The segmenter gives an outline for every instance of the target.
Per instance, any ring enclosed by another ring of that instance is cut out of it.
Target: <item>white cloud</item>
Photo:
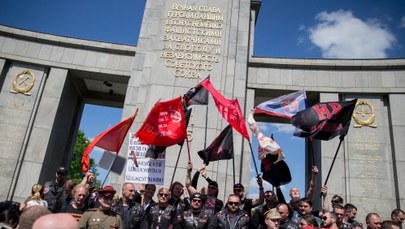
[[[331,13],[323,12],[319,13],[316,17],[316,19],[319,23],[309,29],[309,38],[313,44],[321,48],[323,58],[387,58],[386,50],[391,48],[396,41],[395,36],[376,19],[365,21],[362,20],[353,16],[351,11],[346,11],[340,10]]]
[[[405,28],[405,17],[404,15],[401,19],[400,26],[401,28]]]
[[[295,127],[293,125],[287,124],[271,124],[276,128],[276,132],[275,130],[276,134],[277,132],[289,134],[293,134],[295,130]]]

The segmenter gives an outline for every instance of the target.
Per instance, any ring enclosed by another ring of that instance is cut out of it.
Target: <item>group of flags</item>
[[[197,152],[206,165],[211,161],[224,160],[233,158],[233,128],[250,143],[250,139],[243,114],[237,99],[226,99],[212,84],[209,76],[196,86],[192,88],[184,95],[167,101],[158,101],[153,107],[145,120],[134,136],[138,138],[141,143],[151,145],[150,149],[158,149],[162,152],[167,147],[177,144],[182,144],[187,138],[187,131],[188,119],[191,112],[190,105],[207,105],[210,93],[220,114],[229,124],[214,140],[207,148]],[[261,170],[263,174],[263,179],[268,181],[274,185],[289,183],[291,179],[288,167],[285,163],[282,149],[274,140],[272,136],[268,137],[262,133],[254,119],[252,114],[261,114],[283,118],[287,120],[296,127],[295,136],[325,140],[330,140],[338,135],[345,136],[349,128],[351,118],[357,99],[351,101],[318,103],[311,107],[307,108],[305,91],[302,90],[278,97],[258,105],[249,116],[247,121],[249,128],[256,137],[259,143],[258,158],[262,161]],[[82,160],[82,172],[87,172],[89,168],[89,154],[95,146],[118,153],[128,131],[137,114],[138,109],[135,114],[97,136],[89,145],[83,153]]]

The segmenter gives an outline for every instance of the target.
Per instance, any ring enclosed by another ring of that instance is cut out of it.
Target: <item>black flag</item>
[[[357,101],[357,99],[351,101],[341,102],[333,102],[319,103],[305,110],[299,112],[292,118],[291,122],[296,128],[295,136],[302,137],[318,139],[323,140],[330,140],[338,135],[345,136],[349,130],[352,114]]]
[[[261,171],[263,174],[262,178],[273,186],[276,187],[290,183],[292,179],[289,167],[288,166],[284,160],[278,161],[277,163],[273,163],[278,159],[277,155],[273,155],[269,154],[262,160],[261,161]]]
[[[191,105],[207,105],[208,103],[208,99],[209,93],[207,89],[200,84],[209,78],[209,76],[206,78],[196,86],[190,89],[189,90],[183,97],[184,98],[185,106],[187,107]]]
[[[232,126],[228,125],[214,140],[208,147],[204,150],[199,151],[198,154],[207,166],[208,165],[210,161],[226,160],[234,158],[233,157],[233,137]]]

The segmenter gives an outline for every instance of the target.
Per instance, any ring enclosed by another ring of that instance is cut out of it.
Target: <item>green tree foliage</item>
[[[81,130],[79,130],[77,136],[74,148],[73,155],[68,174],[68,179],[73,179],[76,183],[80,183],[82,180],[82,174],[83,176],[81,164],[82,154],[83,152],[89,144],[90,143],[89,139],[85,136],[85,133]],[[95,180],[95,184],[98,188],[100,186],[100,182],[97,178],[98,175],[95,161],[91,158],[90,161],[90,169],[93,173],[96,179]]]

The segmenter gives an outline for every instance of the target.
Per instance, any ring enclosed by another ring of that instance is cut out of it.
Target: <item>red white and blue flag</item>
[[[281,96],[276,98],[262,103],[257,106],[254,110],[254,114],[265,114],[271,116],[283,118],[291,120],[294,115],[298,112],[306,109],[306,95],[305,91],[301,90],[301,91],[294,92],[286,95]]]

